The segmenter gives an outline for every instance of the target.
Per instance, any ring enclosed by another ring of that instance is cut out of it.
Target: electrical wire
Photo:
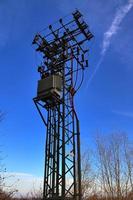
[[[81,87],[84,79],[84,70],[82,70],[82,78],[80,84],[76,90],[75,91],[76,94],[77,92]]]
[[[41,33],[48,29],[50,27],[48,26],[39,31],[39,33]],[[61,18],[64,19],[71,15],[71,13],[68,13],[68,14]],[[53,25],[57,24],[59,21],[60,20],[56,20],[51,24]]]

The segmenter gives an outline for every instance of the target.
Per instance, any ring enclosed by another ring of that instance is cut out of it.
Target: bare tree
[[[11,176],[5,176],[6,170],[5,165],[3,163],[2,151],[0,149],[0,200],[10,200],[12,196],[13,196],[16,191],[16,190],[9,189],[11,188],[11,186],[7,186],[5,183],[5,180],[9,178]],[[2,121],[4,117],[4,113],[0,111],[0,122]],[[6,188],[7,190],[7,188],[10,190],[6,191],[4,189]]]
[[[3,172],[5,171],[2,161],[3,160],[2,157],[1,153],[2,153],[0,149],[0,192],[3,186],[4,182]],[[3,114],[0,110],[0,123],[3,119]]]
[[[6,198],[5,197],[5,193],[3,192],[4,180],[5,179],[3,174],[5,171],[4,166],[2,161],[3,161],[1,153],[2,153],[0,149],[0,199]],[[0,123],[3,119],[3,114],[0,110]]]
[[[95,189],[95,176],[93,163],[92,159],[92,155],[93,155],[92,151],[88,150],[82,154],[82,173],[81,171],[82,179],[82,191],[83,199],[86,199],[94,193]]]
[[[106,138],[104,135],[103,139],[101,136],[96,139],[98,158],[98,182],[100,183],[101,187],[102,188],[98,187],[103,195],[108,197],[113,200],[113,199],[117,198],[118,200],[122,200],[123,198],[127,199],[129,192],[130,194],[133,190],[133,160],[132,154],[133,150],[133,146],[129,145],[129,143],[128,139],[126,135],[121,133],[116,133],[112,134]]]

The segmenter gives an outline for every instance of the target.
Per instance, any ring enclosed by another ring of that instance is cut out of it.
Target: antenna
[[[50,25],[48,29],[48,34],[44,36],[37,34],[32,43],[37,46],[36,51],[43,55],[41,66],[38,67],[38,71],[42,78],[38,81],[37,96],[33,99],[39,113],[46,127],[45,161],[44,176],[44,182],[43,199],[56,200],[63,200],[67,199],[81,200],[82,195],[81,186],[81,168],[80,145],[80,138],[79,121],[74,104],[74,98],[82,83],[84,70],[88,67],[88,42],[93,36],[83,18],[82,14],[77,10],[72,13],[69,20],[60,19],[57,25]],[[47,114],[47,118],[44,117],[44,110]]]

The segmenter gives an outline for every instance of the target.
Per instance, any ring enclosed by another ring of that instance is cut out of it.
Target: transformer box
[[[55,96],[58,98],[60,98],[61,95],[62,81],[61,75],[56,74],[54,75],[50,75],[38,81],[37,96],[40,100],[44,101],[44,102],[48,100],[52,100]]]

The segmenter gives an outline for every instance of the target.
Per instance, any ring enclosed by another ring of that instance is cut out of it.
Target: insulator
[[[88,60],[86,60],[86,67],[90,66],[88,64]]]
[[[86,30],[84,29],[88,28],[88,26],[84,21],[80,26],[82,30]]]
[[[62,25],[62,19],[61,19],[59,21]]]
[[[77,48],[77,55],[79,55],[80,54],[80,50],[78,46]]]
[[[87,36],[88,39],[90,39],[94,37],[93,34],[88,31]]]
[[[36,44],[36,43],[39,39],[39,35],[35,35],[34,39],[33,40],[32,44]]]
[[[43,40],[42,45],[45,47],[49,45],[49,44],[45,38],[42,38],[42,42]]]
[[[41,73],[45,72],[44,71],[43,67],[41,66],[38,67],[38,72]]]
[[[49,25],[49,29],[51,30],[52,29],[52,25]]]
[[[73,13],[73,15],[75,19],[79,19],[82,15],[77,9],[75,13]]]
[[[83,64],[81,64],[83,71],[85,69]]]
[[[48,66],[48,62],[45,61],[44,63],[47,67]]]
[[[32,44],[36,44],[35,38],[32,43]]]
[[[84,54],[81,55],[82,59],[81,62],[84,62]]]

